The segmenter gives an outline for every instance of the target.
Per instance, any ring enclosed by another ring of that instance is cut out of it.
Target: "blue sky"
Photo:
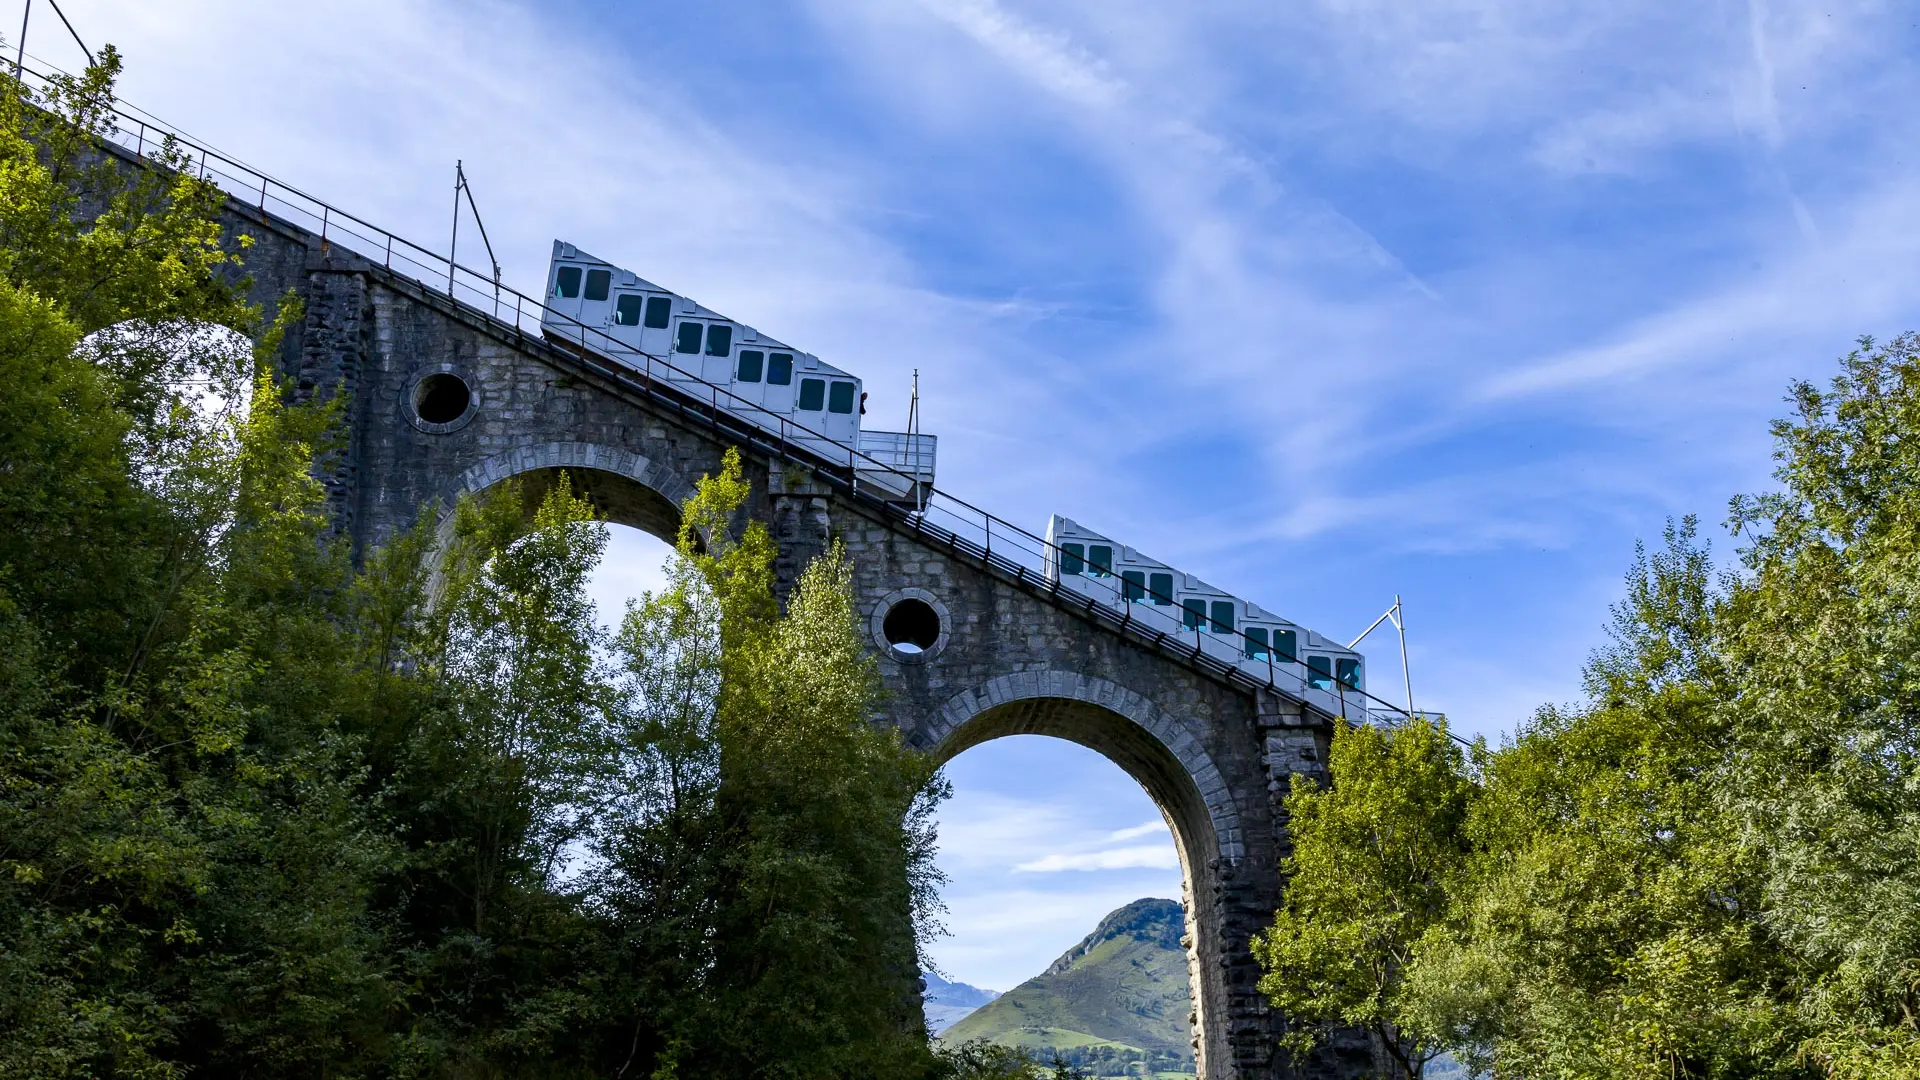
[[[864,375],[880,426],[904,420],[909,371],[921,369],[926,429],[941,435],[941,485],[1037,530],[1056,510],[1336,637],[1355,634],[1399,593],[1406,596],[1416,697],[1470,733],[1507,731],[1537,703],[1570,697],[1635,543],[1686,511],[1718,523],[1729,495],[1768,483],[1767,426],[1791,377],[1824,377],[1854,337],[1920,327],[1920,11],[1910,3],[1384,0],[1176,5],[1130,0],[861,0],[667,5],[454,3],[449,0],[268,4],[223,0],[68,0],[63,6],[92,44],[111,39],[128,54],[127,97],[255,164],[424,243],[446,236],[452,160],[463,158],[511,281],[537,284],[557,234]],[[1008,882],[1054,897],[1117,897],[1146,869],[1019,871],[1014,866],[1140,840],[1103,840],[1153,816],[1118,771],[1080,768],[1075,752],[987,746],[957,761],[948,859],[984,884],[952,917],[951,974],[997,988],[1047,962],[1111,905],[1093,898],[1046,929],[1008,929],[997,960],[961,938],[1035,903]],[[29,51],[73,59],[42,10]],[[1398,663],[1376,644],[1372,685],[1392,697]],[[998,820],[1048,823],[1018,845],[994,833]]]

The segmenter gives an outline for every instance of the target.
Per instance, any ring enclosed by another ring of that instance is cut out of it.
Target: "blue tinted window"
[[[1152,604],[1163,606],[1170,606],[1173,602],[1173,588],[1171,575],[1166,573],[1155,573],[1150,575],[1148,587]]]
[[[797,408],[806,411],[819,411],[824,407],[825,381],[818,379],[801,379]]]
[[[1061,547],[1061,560],[1060,573],[1063,575],[1080,574],[1084,572],[1084,565],[1085,553],[1084,545],[1077,543],[1063,543]]]
[[[1235,628],[1235,609],[1232,601],[1220,601],[1216,600],[1211,603],[1211,619],[1213,632],[1220,633],[1232,633]]]
[[[557,274],[556,291],[558,296],[565,298],[578,298],[582,272],[581,268],[574,266],[564,266],[559,268]]]
[[[1146,596],[1145,575],[1143,571],[1135,570],[1127,570],[1122,572],[1122,592],[1124,600],[1130,602],[1143,602]]]
[[[669,297],[649,297],[646,304],[644,328],[665,329],[670,325],[671,301]]]
[[[706,354],[712,356],[725,356],[730,353],[732,328],[730,324],[715,324],[708,327],[706,338]]]
[[[1309,686],[1318,689],[1333,690],[1333,676],[1331,658],[1327,656],[1316,655],[1307,657]]]
[[[1268,648],[1268,633],[1266,628],[1258,627],[1248,627],[1245,631],[1246,645],[1245,654],[1248,658],[1258,660],[1267,660],[1270,655]]]
[[[1112,547],[1108,545],[1091,545],[1089,549],[1088,557],[1091,568],[1090,575],[1097,577],[1108,577],[1112,576],[1113,554]]]
[[[768,385],[791,385],[794,359],[792,354],[776,352],[770,355],[767,378]]]
[[[643,297],[637,294],[622,294],[616,301],[615,321],[616,325],[629,326],[638,325],[641,315]]]
[[[585,299],[591,301],[604,301],[608,299],[610,289],[611,275],[610,271],[603,269],[588,270],[586,276]]]
[[[764,353],[756,350],[743,350],[739,353],[736,379],[741,382],[756,383],[761,382]]]
[[[1293,662],[1297,659],[1296,644],[1296,632],[1290,629],[1273,629],[1271,639],[1276,661]]]
[[[1349,658],[1339,658],[1336,662],[1336,676],[1339,682],[1347,688],[1356,690],[1360,689],[1361,664],[1357,659]]]
[[[701,323],[690,321],[684,321],[679,324],[675,351],[684,354],[696,354],[700,351],[704,329]]]
[[[830,413],[847,414],[853,411],[855,384],[848,382],[836,382],[830,385],[828,406]]]
[[[1199,630],[1206,622],[1206,600],[1198,598],[1190,598],[1183,601],[1183,627],[1192,630]]]

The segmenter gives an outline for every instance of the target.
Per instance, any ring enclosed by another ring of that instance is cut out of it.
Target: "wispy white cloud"
[[[922,7],[955,27],[1040,86],[1085,106],[1107,108],[1125,99],[1129,89],[1126,82],[1113,76],[1107,64],[1073,43],[1064,33],[1046,30],[1014,14],[992,0],[921,0]]]
[[[1116,842],[1135,839],[1147,836],[1159,836],[1164,835],[1171,839],[1171,832],[1164,819],[1155,819],[1137,825],[1111,832],[1106,837],[1107,842]]]
[[[1179,867],[1176,853],[1170,845],[1158,844],[1115,848],[1089,852],[1051,854],[1039,859],[1019,864],[1013,869],[1023,873],[1054,873],[1066,871],[1091,871],[1139,868],[1173,869]]]

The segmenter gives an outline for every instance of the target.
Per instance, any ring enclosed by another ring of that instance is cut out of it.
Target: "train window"
[[[604,269],[594,269],[587,272],[585,282],[585,299],[591,301],[604,301],[608,299],[611,280],[611,272]]]
[[[1155,573],[1150,575],[1148,587],[1153,605],[1170,606],[1173,602],[1173,588],[1171,574],[1161,573]]]
[[[1270,658],[1268,635],[1267,629],[1260,627],[1247,627],[1245,631],[1246,644],[1245,653],[1247,658],[1257,660],[1266,660]]]
[[[664,329],[669,326],[671,311],[671,298],[662,296],[656,296],[647,298],[645,314],[644,328]]]
[[[629,326],[637,326],[641,318],[643,297],[637,294],[623,294],[616,300],[615,321],[616,325]]]
[[[1341,685],[1349,689],[1360,690],[1360,663],[1357,659],[1349,658],[1338,658],[1336,662],[1336,676]]]
[[[710,356],[725,356],[730,353],[732,344],[732,328],[730,324],[715,324],[708,327],[706,338],[706,354]]]
[[[675,351],[684,354],[697,354],[700,350],[704,328],[701,323],[690,321],[684,321],[679,324]]]
[[[854,402],[855,384],[848,382],[835,382],[830,385],[828,410],[833,413],[844,414],[852,413]]]
[[[1233,601],[1216,601],[1211,603],[1211,629],[1216,633],[1232,633],[1235,629],[1235,613]]]
[[[1316,655],[1307,657],[1308,675],[1308,683],[1313,689],[1333,690],[1333,676],[1331,658],[1327,656]]]
[[[1084,572],[1085,562],[1085,554],[1084,545],[1077,543],[1065,543],[1060,546],[1061,554],[1061,562],[1060,571],[1062,575],[1080,574]]]
[[[582,272],[581,268],[574,266],[563,266],[557,271],[556,290],[557,295],[563,298],[578,298]]]
[[[1113,554],[1111,546],[1105,545],[1091,545],[1089,550],[1090,575],[1096,577],[1112,577]]]
[[[824,402],[825,382],[819,379],[801,379],[797,408],[806,411],[818,411],[823,408]]]
[[[776,352],[770,355],[767,376],[768,385],[791,385],[794,359],[792,354]]]
[[[1145,576],[1143,571],[1133,570],[1122,571],[1122,591],[1123,599],[1128,602],[1144,602],[1146,594]]]
[[[1297,657],[1296,646],[1296,632],[1290,629],[1281,629],[1277,628],[1272,631],[1271,640],[1276,659],[1285,662],[1295,662]]]
[[[1183,628],[1191,630],[1200,630],[1206,622],[1206,600],[1199,598],[1188,598],[1182,602],[1183,610]]]
[[[739,355],[736,377],[738,381],[748,383],[757,383],[761,381],[764,358],[764,353],[757,350],[742,350]]]

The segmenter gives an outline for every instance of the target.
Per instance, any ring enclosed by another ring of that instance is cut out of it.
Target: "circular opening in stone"
[[[456,375],[442,372],[430,375],[419,382],[415,388],[414,403],[416,414],[422,421],[432,424],[448,424],[460,419],[470,406],[472,396],[468,385]]]
[[[933,607],[924,601],[913,598],[905,598],[892,605],[883,619],[882,631],[887,642],[897,651],[908,654],[918,654],[930,648],[938,641],[941,629],[940,617]]]

